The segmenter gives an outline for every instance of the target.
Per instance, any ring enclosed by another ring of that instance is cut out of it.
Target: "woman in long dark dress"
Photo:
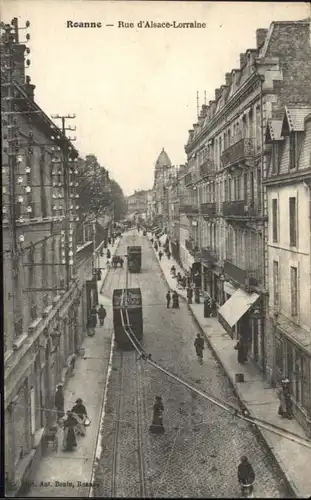
[[[156,396],[156,400],[154,405],[153,408],[153,417],[152,424],[150,427],[150,431],[156,433],[162,433],[164,432],[163,419],[164,406],[162,402],[162,398],[160,396]]]
[[[77,421],[77,431],[80,435],[85,436],[85,432],[86,432],[84,423],[86,418],[87,418],[87,412],[85,407],[82,401],[80,398],[76,400],[75,404],[71,410],[75,417]]]
[[[67,412],[67,417],[64,421],[64,427],[63,446],[63,450],[66,451],[73,451],[73,449],[78,446],[77,445],[75,434],[75,426],[77,425],[77,421],[72,414],[72,412],[68,411]]]

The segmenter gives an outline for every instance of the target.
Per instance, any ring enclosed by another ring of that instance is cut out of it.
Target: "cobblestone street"
[[[244,422],[233,418],[217,406],[202,398],[148,365],[136,360],[137,352],[115,352],[108,392],[108,399],[103,430],[103,451],[95,479],[102,486],[94,491],[96,496],[140,496],[139,479],[139,452],[136,423],[137,417],[137,364],[141,369],[141,395],[145,405],[141,415],[142,423],[144,469],[146,478],[146,497],[238,497],[240,493],[236,475],[239,458],[246,453],[255,469],[256,477],[255,496],[260,497],[284,497],[288,493],[263,445],[259,443],[252,429]],[[153,251],[147,239],[137,235],[134,242],[142,246],[142,273],[129,275],[129,287],[140,287],[143,295],[144,343],[147,352],[152,354],[152,358],[166,368],[201,389],[225,401],[238,405],[229,383],[221,368],[205,346],[203,367],[198,364],[193,344],[197,330],[185,303],[181,302],[179,310],[166,309],[165,296],[167,287]],[[152,409],[155,395],[162,395],[165,410],[164,415],[165,434],[160,436],[150,434],[148,429],[152,419]],[[125,271],[117,269],[112,271],[105,283],[103,294],[110,297],[114,288],[125,285]],[[127,244],[133,243],[133,236],[123,236],[118,252],[125,254]],[[117,456],[113,459],[113,451],[117,445]],[[119,409],[119,422],[114,421]]]

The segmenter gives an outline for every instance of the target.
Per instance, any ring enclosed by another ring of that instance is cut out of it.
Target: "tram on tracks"
[[[128,268],[129,272],[135,273],[139,273],[141,270],[141,246],[128,246],[127,248],[128,262]]]
[[[119,349],[126,350],[135,349],[128,336],[134,334],[133,340],[141,341],[143,337],[143,326],[142,303],[142,296],[140,288],[131,288],[129,289],[115,289],[113,292],[113,296],[112,300],[113,304],[113,322],[115,338],[115,341]],[[130,329],[126,329],[127,333],[124,330],[123,321],[126,326],[130,326]]]

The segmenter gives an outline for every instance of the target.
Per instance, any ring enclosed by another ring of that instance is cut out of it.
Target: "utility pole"
[[[17,18],[13,18],[10,24],[1,23],[1,58],[2,62],[1,89],[1,109],[4,145],[3,152],[8,158],[7,162],[8,174],[5,180],[5,166],[3,166],[3,182],[7,181],[8,193],[8,218],[10,237],[10,245],[12,276],[12,292],[14,328],[14,336],[18,335],[22,333],[22,326],[20,322],[17,330],[17,320],[22,319],[21,301],[19,300],[21,293],[19,278],[20,250],[19,244],[25,240],[22,234],[17,239],[17,206],[16,179],[18,164],[21,160],[19,153],[18,126],[15,87],[15,71],[21,70],[23,75],[24,69],[24,59],[21,59],[22,68],[17,66],[17,56],[23,51],[29,53],[30,51],[24,44],[19,42],[19,29],[26,29],[31,25],[27,20],[25,27],[19,28]],[[30,40],[30,35],[26,34],[26,41]],[[6,208],[4,204],[3,209],[5,215]],[[25,64],[30,65],[28,58]],[[28,114],[21,112],[18,114]],[[21,203],[23,199],[21,196]]]
[[[62,149],[62,159],[61,161],[63,169],[64,189],[64,209],[65,213],[64,226],[64,237],[62,240],[63,263],[65,264],[66,274],[65,284],[67,290],[69,289],[73,273],[72,267],[75,261],[73,239],[73,227],[72,223],[74,219],[73,211],[77,207],[72,204],[71,200],[79,195],[74,195],[73,189],[70,189],[74,184],[72,180],[75,173],[74,167],[69,165],[70,161],[74,161],[70,154],[70,146],[64,145]],[[61,119],[61,128],[63,136],[66,137],[66,131],[75,131],[77,127],[66,127],[66,119],[75,119],[76,115],[52,115],[53,119]],[[75,141],[77,137],[67,137],[71,142]],[[74,220],[78,220],[76,216]]]

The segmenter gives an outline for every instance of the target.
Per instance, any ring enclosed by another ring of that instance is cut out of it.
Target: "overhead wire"
[[[126,315],[127,325],[125,325],[123,315],[121,314],[122,325],[126,334],[131,342],[136,351],[140,354],[140,359],[141,359],[155,368],[183,385],[203,398],[208,400],[233,416],[238,418],[251,424],[283,437],[289,440],[311,449],[311,440],[293,432],[287,430],[276,425],[259,418],[250,416],[248,411],[239,409],[225,402],[223,402],[217,398],[209,395],[205,392],[195,387],[174,374],[171,371],[167,370],[151,359],[151,355],[146,352],[141,343],[137,338],[130,325],[127,304],[123,300],[123,310]]]

